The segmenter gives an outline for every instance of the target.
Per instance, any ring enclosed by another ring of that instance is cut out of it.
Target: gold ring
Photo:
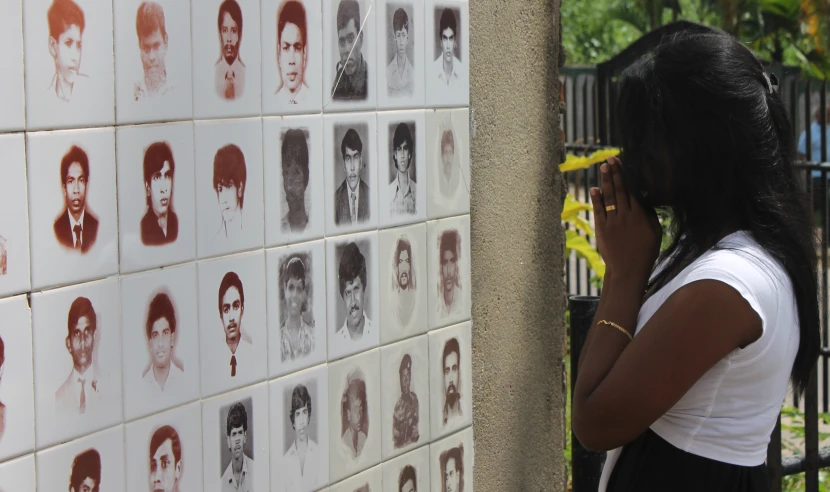
[[[614,205],[610,205],[605,207],[606,212],[612,211],[616,210],[616,206]]]

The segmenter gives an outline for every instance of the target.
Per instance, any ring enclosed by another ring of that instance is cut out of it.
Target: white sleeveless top
[[[762,320],[763,332],[760,338],[743,349],[736,349],[705,373],[673,407],[650,426],[652,430],[676,448],[717,461],[744,466],[756,466],[764,463],[770,436],[787,393],[788,382],[800,340],[798,312],[791,281],[782,266],[745,231],[739,231],[724,238],[718,244],[731,250],[709,250],[648,299],[639,311],[635,336],[670,295],[681,287],[698,280],[715,279],[730,285],[744,297]],[[601,476],[599,492],[605,492],[611,473],[622,448],[609,451]]]

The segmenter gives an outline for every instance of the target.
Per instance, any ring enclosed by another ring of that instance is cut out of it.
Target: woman
[[[281,294],[284,301],[286,316],[280,328],[281,342],[281,357],[283,362],[292,361],[296,358],[309,355],[314,349],[314,338],[312,325],[306,322],[303,316],[307,308],[308,295],[306,287],[306,272],[305,265],[299,257],[294,256],[286,264],[280,279]]]
[[[819,350],[819,312],[814,234],[806,195],[799,188],[793,166],[795,148],[787,113],[773,81],[753,53],[727,34],[680,34],[666,38],[654,52],[625,71],[620,79],[618,109],[624,162],[613,158],[601,166],[601,188],[591,189],[598,245],[607,267],[600,303],[580,359],[573,401],[573,431],[588,449],[609,450],[599,491],[754,491],[770,489],[765,467],[766,449],[790,380],[797,395],[804,391]],[[662,231],[653,207],[664,207],[671,212],[673,242],[658,259]]]

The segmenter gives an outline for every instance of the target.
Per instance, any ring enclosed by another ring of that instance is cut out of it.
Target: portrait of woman
[[[281,306],[280,345],[281,358],[283,362],[292,361],[296,358],[308,356],[314,349],[315,344],[314,333],[314,320],[313,311],[308,307],[312,305],[311,298],[311,254],[296,253],[284,258],[280,270],[280,302]]]

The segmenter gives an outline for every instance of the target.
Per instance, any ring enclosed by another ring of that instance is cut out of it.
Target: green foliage
[[[785,404],[781,409],[782,420],[782,451],[795,455],[804,453],[805,423],[804,415],[798,408]],[[806,479],[804,473],[783,477],[782,482],[782,491],[787,492],[803,491],[806,487]],[[823,469],[819,471],[819,492],[830,492],[830,471]],[[830,424],[830,413],[818,413],[819,420],[826,424]],[[830,437],[830,433],[819,432],[819,442]],[[789,433],[789,438],[783,438],[784,433]]]

